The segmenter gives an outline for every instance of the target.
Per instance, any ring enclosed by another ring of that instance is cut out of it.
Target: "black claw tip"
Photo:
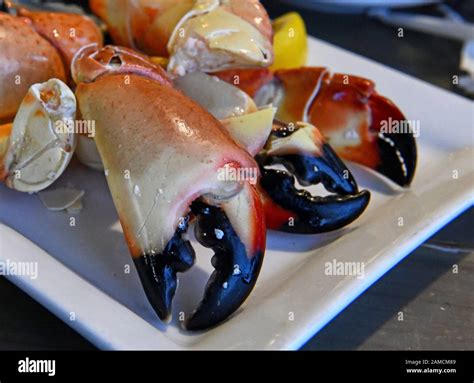
[[[385,133],[379,132],[377,141],[378,149],[380,156],[380,162],[376,170],[390,179],[399,185],[405,187],[410,185],[414,177],[417,160],[417,151],[415,137],[410,133]]]
[[[195,229],[197,239],[201,244],[214,250],[215,254],[212,261],[215,270],[208,281],[203,298],[196,310],[184,325],[187,330],[195,331],[204,329],[220,323],[237,310],[250,293],[256,282],[263,260],[263,251],[257,250],[256,254],[248,254],[245,246],[236,233],[224,212],[219,208],[210,206],[199,202],[194,202],[192,210],[198,217]]]
[[[294,221],[286,223],[280,230],[288,232],[307,234],[313,234],[326,232],[338,229],[350,223],[360,216],[367,206],[370,199],[370,193],[365,190],[352,195],[319,197],[312,196],[308,191],[295,189],[295,178],[285,172],[271,169],[263,169],[260,183],[262,187],[272,199],[277,204],[286,209],[295,213],[295,217]]]
[[[177,272],[183,272],[189,269],[194,263],[195,257],[195,253],[189,241],[181,239],[182,234],[185,229],[177,229],[176,233],[168,243],[164,251],[158,254],[148,253],[134,259],[135,264],[147,297],[155,311],[161,320],[166,321],[170,321],[172,301],[177,287]]]

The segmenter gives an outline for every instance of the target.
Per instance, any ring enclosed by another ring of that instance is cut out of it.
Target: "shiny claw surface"
[[[188,330],[200,330],[210,325],[214,325],[220,322],[237,310],[248,296],[256,283],[262,265],[265,248],[265,224],[262,219],[263,215],[260,198],[254,187],[247,185],[244,190],[237,196],[225,202],[219,208],[198,201],[193,204],[192,210],[197,217],[195,232],[197,240],[204,246],[211,248],[215,252],[211,262],[215,269],[208,282],[205,291],[204,298],[190,318],[186,321],[185,326]]]
[[[260,184],[266,216],[267,228],[297,233],[320,233],[338,229],[350,223],[359,217],[366,208],[370,198],[370,193],[364,190],[359,192],[358,187],[351,173],[323,138],[314,126],[300,122],[295,127],[290,128],[281,124],[277,124],[265,149],[257,157],[262,173]],[[334,194],[327,196],[313,196],[308,191],[297,188],[296,180],[303,186],[321,184],[329,192]],[[287,171],[268,168],[272,165],[283,165]]]
[[[145,62],[140,67],[135,53],[114,47],[106,47],[97,52],[82,51],[74,61],[74,77],[80,79],[76,94],[82,117],[96,122],[95,142],[107,174],[107,180],[124,231],[125,237],[149,300],[159,317],[166,321],[170,316],[172,300],[177,286],[177,274],[188,270],[194,263],[194,250],[184,236],[191,213],[196,217],[196,236],[202,244],[212,248],[215,252],[213,264],[216,270],[211,277],[201,303],[186,325],[189,330],[204,329],[223,321],[241,305],[254,286],[263,257],[265,246],[265,225],[261,202],[254,185],[255,178],[243,177],[250,172],[258,176],[258,166],[250,155],[233,141],[220,122],[196,103],[171,86],[162,68],[151,67]],[[229,275],[229,267],[231,263],[241,269],[243,282]],[[227,176],[239,174],[241,178]]]
[[[249,95],[219,78],[201,73],[192,73],[174,80],[175,85],[187,95],[198,102],[215,116],[223,119],[223,124],[234,139],[256,157],[262,168],[260,191],[264,200],[267,226],[272,229],[303,233],[318,233],[337,229],[355,220],[365,209],[369,200],[369,192],[360,192],[352,175],[330,146],[325,141],[319,130],[310,124],[302,122],[287,124],[274,120],[275,108],[267,107],[255,113],[256,107]],[[302,186],[322,184],[326,190],[337,195],[328,197],[313,197],[308,192],[296,189],[294,175]],[[293,108],[289,100],[286,105],[280,105],[279,115]],[[274,165],[284,165],[286,172],[265,168]],[[307,90],[308,96],[313,90],[309,86]],[[318,72],[314,78],[320,77]]]

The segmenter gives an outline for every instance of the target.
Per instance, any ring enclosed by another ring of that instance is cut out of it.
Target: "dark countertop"
[[[471,283],[474,273],[474,254],[448,254],[420,247],[363,294],[312,339],[303,349],[474,349],[474,294]],[[459,61],[460,43],[406,30],[403,38],[397,37],[396,28],[385,26],[362,15],[332,15],[298,9],[303,14],[309,34],[456,93],[463,93],[452,84],[452,76],[459,73]],[[92,345],[3,277],[0,279],[0,350],[67,349],[81,350],[94,349]],[[435,235],[436,239],[454,241],[474,245],[473,234],[474,211],[472,208]],[[474,1],[450,1],[467,19],[474,20]],[[263,1],[273,18],[293,9],[274,0]],[[453,264],[458,264],[460,272],[455,275],[451,272]],[[434,7],[424,7],[424,12],[433,13]],[[404,314],[404,321],[398,320],[400,311]]]

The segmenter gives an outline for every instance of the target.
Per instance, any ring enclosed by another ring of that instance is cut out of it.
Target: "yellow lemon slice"
[[[297,68],[305,65],[307,57],[307,35],[304,21],[299,14],[295,12],[291,12],[283,15],[273,21],[274,39],[274,62],[270,68],[271,70]]]
[[[168,58],[164,57],[157,56],[153,56],[149,58],[152,63],[159,66],[163,67],[166,70],[169,60]]]

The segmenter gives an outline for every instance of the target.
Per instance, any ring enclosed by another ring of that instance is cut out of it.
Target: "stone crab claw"
[[[6,183],[9,188],[24,192],[36,192],[44,189],[52,184],[63,173],[72,157],[76,143],[76,136],[70,127],[75,118],[76,110],[76,102],[74,94],[63,82],[57,79],[51,79],[44,83],[35,84],[30,87],[19,108],[13,123],[5,124],[0,127],[0,180]]]
[[[409,186],[414,177],[417,159],[417,150],[413,128],[395,104],[375,91],[375,84],[370,80],[356,76],[341,74],[331,74],[326,68],[316,67],[302,67],[302,68],[279,70],[273,73],[265,69],[241,70],[230,70],[217,74],[221,79],[232,82],[235,78],[239,79],[237,86],[249,92],[259,106],[271,103],[278,107],[277,119],[286,123],[307,122],[317,127],[327,141],[338,155],[344,159],[358,163],[374,170],[403,187]]]
[[[284,124],[274,119],[276,108],[268,105],[259,109],[250,97],[238,88],[215,77],[197,71],[175,79],[173,84],[188,96],[197,101],[217,118],[221,119],[225,128],[250,153],[255,156],[261,168],[262,177],[259,182],[259,190],[263,199],[267,228],[298,233],[319,233],[337,229],[349,224],[362,214],[369,202],[370,194],[366,191],[359,192],[358,187],[351,173],[326,142],[319,131],[309,123],[297,123],[293,126]],[[322,184],[333,196],[316,197],[303,190],[295,189],[295,177],[302,186]],[[283,165],[287,171],[268,168],[274,165]]]
[[[158,0],[91,0],[90,5],[93,12],[105,21],[115,43],[140,50],[148,55],[170,57],[168,68],[169,72],[175,75],[181,75],[198,70],[208,72],[218,71],[231,67],[265,67],[271,65],[273,58],[272,38],[273,32],[268,14],[258,0],[186,0],[180,1]]]
[[[69,68],[72,57],[81,46],[94,42],[102,45],[102,35],[99,29],[90,18],[86,16],[73,14],[30,11],[24,8],[2,2],[5,6],[5,12],[0,12],[0,40],[1,44],[0,65],[0,123],[8,123],[12,121],[22,101],[31,85],[43,82],[53,78],[66,82],[69,76]]]
[[[264,215],[258,192],[249,178],[222,177],[224,168],[233,174],[258,173],[258,166],[250,155],[234,141],[215,118],[196,103],[174,88],[161,68],[152,66],[146,59],[127,49],[109,46],[97,51],[85,49],[74,58],[73,73],[78,84],[76,94],[82,118],[95,121],[96,131],[94,139],[106,172],[108,184],[123,228],[126,240],[148,299],[159,317],[166,322],[170,317],[172,300],[177,287],[177,273],[187,271],[194,263],[195,253],[185,235],[190,218],[196,218],[195,230],[197,241],[214,251],[212,262],[215,269],[208,283],[201,304],[183,325],[190,330],[201,330],[223,321],[237,309],[250,293],[256,282],[263,259],[265,247],[265,232]]]
[[[335,230],[345,226],[357,219],[365,211],[370,199],[370,193],[366,190],[360,191],[351,173],[330,146],[325,141],[318,129],[309,123],[298,122],[293,126],[289,126],[280,122],[275,121],[272,133],[265,147],[257,157],[262,173],[259,184],[266,214],[267,227],[271,229],[297,233],[315,234]],[[326,196],[314,196],[307,191],[296,187],[296,180],[303,186],[307,186],[321,184],[332,195]],[[285,170],[269,168],[274,165],[283,165]]]

